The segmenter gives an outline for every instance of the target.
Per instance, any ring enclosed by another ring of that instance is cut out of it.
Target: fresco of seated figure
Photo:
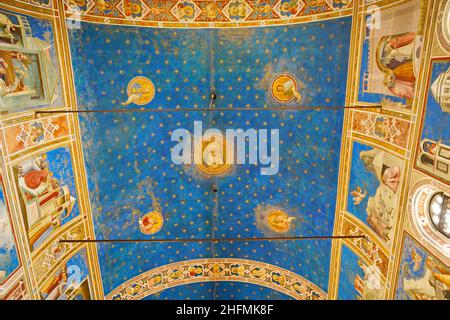
[[[18,190],[20,195],[21,204],[26,225],[30,247],[34,249],[39,246],[55,231],[78,214],[75,192],[73,185],[73,175],[70,160],[70,153],[64,148],[60,148],[28,159],[20,163],[16,168]],[[62,159],[66,159],[67,163],[59,163]]]

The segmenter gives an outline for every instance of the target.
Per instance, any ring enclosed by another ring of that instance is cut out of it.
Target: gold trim
[[[190,283],[217,281],[235,281],[255,284],[267,287],[277,291],[282,292],[296,299],[303,300],[323,300],[327,299],[327,294],[317,286],[306,279],[290,271],[277,266],[257,261],[243,259],[227,258],[213,258],[209,259],[201,259],[182,261],[166,265],[149,270],[123,283],[106,296],[106,300],[118,299],[137,300],[169,288]],[[255,269],[259,272],[251,272]]]

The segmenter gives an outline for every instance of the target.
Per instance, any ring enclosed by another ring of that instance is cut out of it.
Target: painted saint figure
[[[150,235],[156,233],[162,228],[163,222],[163,218],[162,214],[156,211],[151,211],[143,216],[143,217],[138,220],[140,221],[138,221],[141,232],[145,234]]]
[[[384,83],[391,92],[396,96],[409,100],[413,100],[415,82],[416,80],[414,69],[415,43],[416,34],[411,32],[398,35],[381,37],[377,49],[377,61],[378,67],[385,75]]]
[[[280,11],[283,16],[289,16],[287,17],[294,16],[298,13],[298,8],[299,4],[297,0],[287,0],[289,1],[282,2],[282,4],[280,6]]]
[[[23,201],[26,213],[26,220],[30,244],[33,246],[40,243],[44,238],[47,230],[53,230],[62,225],[62,220],[70,214],[75,204],[76,199],[72,196],[68,186],[61,183],[54,175],[49,165],[47,154],[43,154],[24,161],[17,167],[18,181],[19,190]]]

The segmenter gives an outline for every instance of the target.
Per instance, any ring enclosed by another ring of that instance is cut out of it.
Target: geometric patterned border
[[[5,142],[7,155],[11,156],[16,153],[33,148],[40,148],[45,144],[47,144],[57,139],[61,139],[70,135],[69,128],[69,118],[64,114],[63,116],[55,116],[51,117],[34,119],[27,121],[22,121],[18,123],[9,124],[3,123],[2,130],[5,137]]]
[[[409,121],[377,113],[373,113],[360,111],[354,111],[353,115],[352,128],[353,131],[384,141],[406,150],[411,124]]]
[[[269,264],[252,260],[219,258],[214,258],[210,259],[203,259],[182,261],[158,267],[143,273],[125,282],[106,296],[106,300],[138,300],[161,291],[165,289],[186,284],[200,282],[223,281],[233,281],[251,283],[267,287],[277,291],[282,292],[298,300],[326,300],[328,295],[318,287],[304,278],[288,270]]]
[[[377,266],[384,277],[387,277],[388,268],[389,262],[389,258],[380,246],[376,242],[371,239],[373,237],[366,236],[366,238],[361,238],[349,239],[345,241],[358,251],[359,255],[364,257],[373,264]],[[351,221],[347,219],[352,216],[347,215],[343,222],[341,234],[354,236],[367,235],[362,229],[362,225],[358,226]]]
[[[50,271],[64,259],[66,258],[68,254],[74,251],[75,247],[79,247],[77,243],[60,243],[61,240],[84,240],[86,237],[86,233],[84,225],[78,221],[76,225],[72,223],[70,228],[52,242],[46,245],[46,249],[40,252],[39,255],[32,258],[33,271],[36,283],[38,283],[48,276]]]
[[[301,22],[306,20],[314,20],[338,17],[351,14],[353,1],[331,0],[314,1],[310,0],[267,0],[263,1],[249,0],[106,0],[102,1],[86,0],[66,0],[70,4],[66,6],[66,17],[75,20],[79,19],[92,22],[102,23],[125,24],[158,27],[187,27],[191,28],[202,27],[227,27],[250,26],[281,25]]]

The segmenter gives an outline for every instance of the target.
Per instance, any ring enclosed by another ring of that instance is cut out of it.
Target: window
[[[450,197],[446,196],[443,192],[438,192],[432,196],[429,202],[429,212],[431,220],[434,226],[437,230],[448,238],[450,238]]]
[[[412,230],[412,234],[432,252],[436,256],[441,257],[445,264],[450,265],[450,188],[445,184],[430,178],[424,178],[419,180],[411,187],[411,201],[408,205],[408,209]]]

